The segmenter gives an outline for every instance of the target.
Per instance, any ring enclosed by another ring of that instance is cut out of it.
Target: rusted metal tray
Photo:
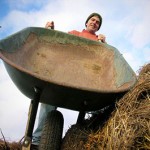
[[[32,99],[34,95],[34,86],[41,90],[40,102],[49,104],[64,108],[81,111],[81,110],[88,111],[96,110],[106,106],[112,103],[132,88],[136,82],[136,75],[124,58],[116,48],[110,45],[86,39],[55,30],[51,30],[37,27],[28,27],[0,41],[0,56],[4,63],[9,75],[15,84],[23,94]]]

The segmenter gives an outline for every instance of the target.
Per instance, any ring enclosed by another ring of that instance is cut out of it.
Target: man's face
[[[94,16],[90,18],[86,24],[86,28],[89,32],[94,33],[97,31],[98,31],[99,26],[100,24],[100,20],[98,16]]]

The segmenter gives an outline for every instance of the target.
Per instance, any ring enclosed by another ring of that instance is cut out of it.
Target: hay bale
[[[19,142],[7,142],[9,141],[5,142],[4,140],[0,139],[0,150],[21,150],[21,143]]]
[[[139,77],[142,76],[144,76],[150,73],[150,63],[148,64],[146,64],[140,68],[138,72],[139,72]]]
[[[87,138],[90,132],[89,131],[85,129],[85,127],[78,124],[74,125],[73,124],[67,132],[63,140],[63,143],[61,149],[64,150],[82,150],[84,149],[83,146],[86,142],[87,140]]]
[[[110,118],[109,119],[102,128],[100,127],[96,132],[92,131],[85,137],[83,141],[87,139],[86,144],[85,142],[79,145],[83,148],[81,149],[92,150],[104,150],[102,149],[111,150],[109,149],[115,150],[120,149],[124,150],[133,149],[150,149],[150,64],[148,64],[143,67],[140,72],[138,77],[138,81],[136,85],[121,99],[116,103],[116,108],[112,113]],[[76,138],[71,138],[73,145],[77,145],[81,142],[79,141],[76,142]],[[72,150],[74,150],[74,149],[70,143],[68,142],[69,145]],[[63,141],[63,145],[65,145],[67,140]]]

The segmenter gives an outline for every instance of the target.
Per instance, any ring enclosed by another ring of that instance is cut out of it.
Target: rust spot
[[[46,55],[45,54],[41,54],[41,57],[46,58]]]
[[[37,52],[37,55],[43,57],[41,58],[46,58],[46,54],[41,53]]]
[[[34,71],[34,73],[39,74],[39,71]]]
[[[99,73],[101,70],[101,66],[97,65],[98,64],[94,64],[93,63],[92,68],[94,72],[95,73]]]
[[[95,74],[99,74],[102,68],[100,68],[102,67],[96,64],[86,64],[84,65],[87,69],[92,70],[93,73]]]

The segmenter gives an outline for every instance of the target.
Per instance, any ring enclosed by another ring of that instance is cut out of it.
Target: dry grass
[[[63,149],[67,150],[68,147],[65,142],[70,143],[72,140],[73,146],[69,144],[69,149],[76,150],[78,149],[79,145],[83,148],[81,149],[92,150],[122,150],[137,149],[141,150],[145,149],[146,150],[150,149],[150,64],[143,66],[139,73],[138,80],[138,81],[135,87],[128,92],[125,96],[116,103],[116,109],[112,112],[111,116],[104,126],[99,128],[96,132],[92,131],[86,136],[82,139],[82,143],[78,142],[79,143],[76,143],[76,139],[72,138],[70,138],[71,136],[68,136],[69,138],[65,137],[62,148]],[[86,133],[89,129],[87,130],[84,129],[82,132]],[[71,135],[71,128],[69,132],[70,135]],[[80,135],[78,138],[80,139]]]
[[[21,143],[19,142],[7,142],[9,141],[5,142],[4,140],[0,139],[0,150],[21,150]]]

